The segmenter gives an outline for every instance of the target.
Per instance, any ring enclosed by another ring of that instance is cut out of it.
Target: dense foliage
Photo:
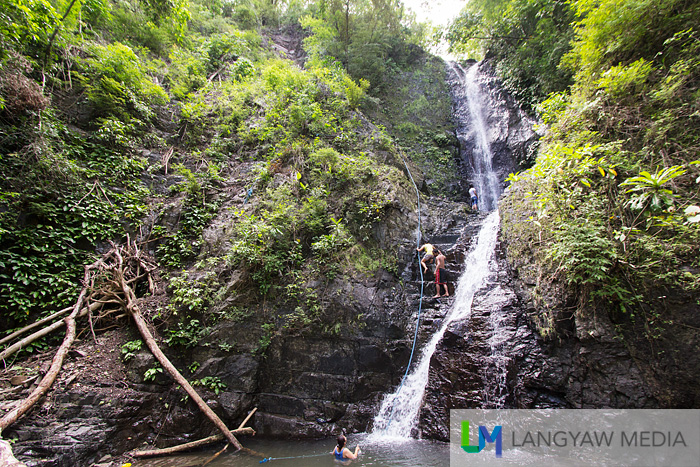
[[[527,108],[531,108],[552,93],[566,89],[572,83],[572,70],[559,66],[562,56],[570,50],[575,28],[576,11],[567,0],[470,0],[445,33],[452,53],[468,53],[479,56],[487,56],[495,62],[497,71],[507,89]]]
[[[217,318],[260,320],[262,351],[276,332],[337,332],[342,323],[323,323],[323,306],[314,289],[304,286],[310,280],[331,280],[339,274],[371,274],[381,268],[396,273],[396,248],[380,244],[375,228],[410,193],[394,137],[402,137],[410,158],[427,147],[431,151],[418,161],[428,167],[432,158],[446,164],[445,132],[425,116],[435,111],[423,100],[394,118],[380,103],[394,92],[386,84],[396,77],[409,75],[425,62],[422,27],[406,16],[399,1],[295,2],[192,0],[0,0],[0,313],[8,329],[73,303],[83,267],[111,241],[121,242],[129,234],[155,253],[169,287],[170,303],[160,310],[159,318],[172,318],[165,338],[169,344],[184,347],[196,345]],[[249,289],[259,298],[283,300],[293,312],[283,317],[251,317],[250,311],[235,308],[214,317],[209,306],[233,293],[224,284],[235,270],[241,273]],[[271,37],[282,32],[305,40],[299,63],[282,59],[273,50]],[[217,251],[202,251],[204,236],[214,221],[226,237]],[[407,86],[394,96],[389,107],[399,109],[418,94]],[[410,111],[413,119],[407,128],[396,121]],[[440,102],[440,113],[447,121],[450,103]],[[441,63],[431,63],[431,73],[442,74]],[[245,194],[244,203],[230,201],[240,193]]]
[[[700,126],[698,100],[700,77],[700,32],[697,27],[700,3],[680,0],[581,0],[570,2],[512,0],[484,5],[477,3],[454,24],[452,33],[474,38],[473,31],[463,26],[476,14],[487,22],[478,29],[492,31],[481,43],[497,63],[503,77],[516,94],[535,106],[548,131],[540,146],[536,164],[526,172],[512,176],[513,193],[508,202],[513,210],[533,213],[529,225],[515,222],[516,216],[509,216],[506,223],[514,255],[540,254],[535,263],[545,263],[579,292],[581,308],[593,303],[605,303],[612,309],[643,316],[650,332],[667,319],[659,311],[668,292],[685,293],[695,302],[700,288],[699,156]],[[551,62],[545,66],[533,59],[514,67],[511,62],[535,44],[548,44]],[[547,19],[558,11],[564,13],[558,26],[533,32],[531,18]],[[513,71],[532,67],[524,76],[534,79],[551,79],[552,88],[534,88],[529,80],[513,80]],[[528,38],[511,51],[504,50],[503,43],[513,31],[522,31]],[[573,77],[570,86],[555,76]],[[560,42],[574,31],[575,35],[569,43]],[[529,15],[513,14],[533,9]]]

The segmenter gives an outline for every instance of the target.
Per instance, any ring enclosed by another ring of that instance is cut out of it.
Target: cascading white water
[[[497,208],[497,200],[501,193],[501,186],[492,165],[493,155],[489,144],[488,129],[483,110],[488,103],[487,96],[482,92],[476,76],[478,71],[478,64],[474,64],[466,72],[459,64],[449,63],[452,71],[459,81],[460,85],[456,92],[458,99],[455,111],[458,118],[468,123],[467,125],[460,125],[457,131],[458,138],[462,141],[471,141],[473,148],[469,160],[473,182],[479,197],[479,209],[487,211]]]
[[[464,269],[466,273],[461,276],[457,284],[453,306],[446,316],[440,328],[424,348],[415,368],[395,393],[386,395],[374,420],[373,435],[381,437],[409,438],[417,424],[419,412],[428,380],[428,374],[431,358],[450,323],[469,318],[474,294],[478,291],[495,270],[494,254],[500,220],[498,211],[493,211],[484,221],[476,241],[466,258]]]
[[[480,198],[480,209],[493,211],[484,221],[476,240],[465,260],[464,273],[458,281],[453,306],[446,316],[440,328],[423,349],[417,364],[394,393],[386,395],[374,420],[374,426],[371,437],[409,439],[416,430],[428,377],[431,358],[450,323],[470,318],[475,293],[487,283],[496,270],[495,249],[499,227],[499,214],[496,208],[501,189],[497,175],[492,166],[493,156],[489,144],[488,131],[482,109],[487,103],[475,78],[479,66],[473,65],[466,73],[458,64],[449,64],[459,81],[455,113],[458,120],[463,124],[459,125],[458,136],[461,140],[470,142],[469,147],[473,147],[470,159],[474,183]],[[505,366],[507,361],[501,351],[503,342],[500,341],[499,320],[490,324],[494,332],[490,341],[499,394],[492,400],[485,398],[488,404],[494,406],[501,404],[505,397]]]
[[[487,342],[491,352],[486,358],[482,370],[482,379],[484,383],[481,408],[504,408],[508,392],[507,378],[508,366],[512,358],[508,354],[508,346],[514,340],[515,329],[509,325],[507,312],[500,307],[491,311],[489,315],[488,322],[491,334]]]

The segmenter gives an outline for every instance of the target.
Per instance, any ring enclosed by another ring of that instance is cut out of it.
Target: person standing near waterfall
[[[470,184],[469,190],[469,194],[471,198],[471,207],[474,211],[478,210],[478,198],[476,190],[473,185],[474,184]]]
[[[445,293],[444,296],[449,296],[448,286],[446,282],[445,261],[446,257],[438,248],[437,253],[438,253],[435,259],[435,277],[436,295],[432,298],[437,298],[441,297],[441,290],[440,285],[444,286]]]
[[[337,444],[332,453],[336,459],[341,461],[355,459],[357,458],[360,451],[359,443],[356,447],[354,453],[349,449],[345,445],[347,440],[344,435],[340,434],[337,438]]]

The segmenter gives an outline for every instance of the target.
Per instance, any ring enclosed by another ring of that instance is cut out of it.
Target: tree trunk
[[[85,284],[70,315],[65,318],[66,328],[66,335],[63,342],[56,353],[49,369],[39,385],[29,396],[16,407],[5,415],[0,421],[0,432],[16,421],[23,415],[32,408],[35,403],[47,392],[55,380],[62,367],[63,361],[71,346],[74,341],[76,333],[76,326],[75,319],[79,312],[83,307],[83,302],[85,298],[87,290],[87,286]],[[84,284],[88,283],[91,266],[86,266]]]
[[[120,267],[115,270],[115,279],[124,293],[125,302],[125,307],[134,320],[135,324],[155,358],[158,360],[161,365],[171,376],[187,393],[197,405],[202,412],[207,416],[222,433],[230,443],[239,450],[243,447],[222,421],[204,401],[189,383],[169,360],[161,350],[152,335],[147,325],[140,312],[135,294],[127,282],[124,276],[123,260],[119,251],[117,249],[116,254]]]

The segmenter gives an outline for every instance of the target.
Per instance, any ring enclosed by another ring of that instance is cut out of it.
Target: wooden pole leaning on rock
[[[135,458],[162,456],[173,454],[205,446],[226,439],[222,434],[218,434],[194,441],[166,448],[143,451],[132,451],[128,454]],[[255,431],[249,427],[245,427],[234,430],[231,430],[231,433],[237,435],[254,435]]]
[[[148,457],[163,456],[185,451],[208,445],[225,439],[222,433],[205,438],[167,448],[144,451],[133,451],[128,454],[135,458]],[[256,406],[248,415],[239,426],[237,429],[230,431],[235,435],[243,434],[244,435],[255,435],[255,431],[249,427],[245,427],[245,425],[256,411],[257,407]]]
[[[227,443],[224,447],[201,465],[201,467],[205,467],[214,460],[220,455],[227,450],[231,443]],[[242,422],[239,427],[239,429],[243,428],[248,421],[257,410],[257,407],[255,407]],[[255,454],[257,453],[252,453]]]
[[[136,296],[133,290],[128,284],[124,274],[124,262],[121,253],[117,250],[116,255],[118,263],[118,267],[114,269],[114,279],[124,295],[124,306],[133,319],[138,329],[151,352],[161,365],[170,375],[187,393],[201,410],[214,424],[222,433],[227,440],[239,450],[243,447],[223,422],[204,401],[189,383],[169,360],[161,350],[150,331],[143,317],[137,304]],[[138,251],[134,245],[134,256],[138,257]],[[130,244],[128,248],[133,248]]]

